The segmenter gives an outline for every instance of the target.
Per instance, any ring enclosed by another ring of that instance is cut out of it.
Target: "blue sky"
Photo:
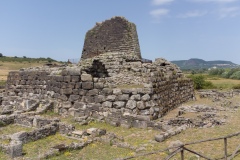
[[[74,58],[80,58],[84,41],[85,33],[94,26],[96,22],[100,22],[115,16],[124,16],[130,21],[136,24],[141,48],[142,57],[153,60],[156,58],[162,57],[168,60],[180,60],[192,58],[201,58],[205,60],[229,60],[240,65],[240,0],[0,0],[0,52],[7,56],[48,57],[63,61]]]

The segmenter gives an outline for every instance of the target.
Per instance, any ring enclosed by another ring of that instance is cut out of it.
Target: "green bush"
[[[209,75],[222,75],[220,74],[224,73],[224,69],[218,68],[214,69],[212,69],[209,71]]]
[[[193,80],[194,84],[194,88],[198,90],[199,89],[211,89],[215,88],[215,87],[212,82],[204,80],[207,79],[202,75],[192,75],[188,78],[191,78]]]
[[[225,78],[229,78],[228,75],[228,71],[226,71],[222,73],[221,76],[221,77]]]
[[[205,81],[204,84],[203,89],[212,89],[216,88],[213,84],[213,83],[209,81]]]
[[[232,79],[240,79],[240,71],[237,71],[233,73],[230,77]]]

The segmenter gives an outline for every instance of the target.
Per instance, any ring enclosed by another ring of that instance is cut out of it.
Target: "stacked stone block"
[[[54,111],[62,115],[71,115],[75,117],[92,117],[97,119],[104,120],[114,125],[121,125],[129,127],[148,127],[153,125],[151,121],[163,116],[170,110],[183,103],[193,98],[194,94],[193,85],[192,81],[184,77],[178,68],[174,65],[163,59],[158,59],[151,64],[145,64],[123,53],[119,55],[107,53],[94,57],[94,58],[81,61],[82,66],[75,68],[65,68],[60,75],[53,75],[49,72],[24,71],[14,72],[10,73],[7,83],[6,90],[13,95],[19,95],[38,94],[47,97],[49,96],[55,100]],[[105,72],[109,72],[109,77],[102,77],[96,74],[91,69],[97,60],[104,68]],[[115,70],[117,67],[118,71]]]
[[[117,125],[144,127],[152,126],[151,121],[163,116],[166,113],[182,103],[192,99],[194,97],[193,82],[185,77],[177,66],[163,59],[159,58],[152,63],[143,63],[141,60],[141,54],[135,24],[128,22],[124,17],[115,17],[102,23],[97,23],[95,27],[87,32],[85,39],[82,57],[77,67],[70,67],[51,69],[43,68],[23,70],[16,72],[10,72],[7,81],[6,90],[9,96],[16,96],[27,97],[30,95],[37,94],[39,98],[51,98],[55,100],[54,111],[62,115],[71,115],[75,117],[91,117],[107,121],[112,124]],[[4,99],[3,104],[8,103]]]
[[[137,33],[135,24],[127,21],[124,17],[114,17],[109,20],[107,20],[101,23],[96,23],[96,26],[87,32],[86,34],[82,55],[82,59],[91,58],[98,55],[108,52],[125,52],[130,54],[134,54],[140,59],[141,59],[141,55],[140,50]]]

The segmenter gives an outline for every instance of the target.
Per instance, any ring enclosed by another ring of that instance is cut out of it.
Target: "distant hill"
[[[182,69],[192,69],[209,68],[213,67],[224,68],[233,68],[238,67],[240,66],[230,61],[217,60],[213,61],[206,61],[201,59],[193,58],[192,58],[188,60],[182,60],[170,61],[173,63],[177,65]]]

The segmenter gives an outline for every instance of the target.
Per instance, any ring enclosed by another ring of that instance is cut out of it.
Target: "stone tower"
[[[141,59],[140,47],[139,44],[138,37],[135,24],[130,22],[123,17],[114,17],[109,20],[100,23],[96,23],[96,25],[90,30],[86,33],[84,45],[81,58],[84,59],[91,58],[98,55],[108,52],[124,52],[130,55],[130,54],[136,56],[137,56],[137,58]]]

